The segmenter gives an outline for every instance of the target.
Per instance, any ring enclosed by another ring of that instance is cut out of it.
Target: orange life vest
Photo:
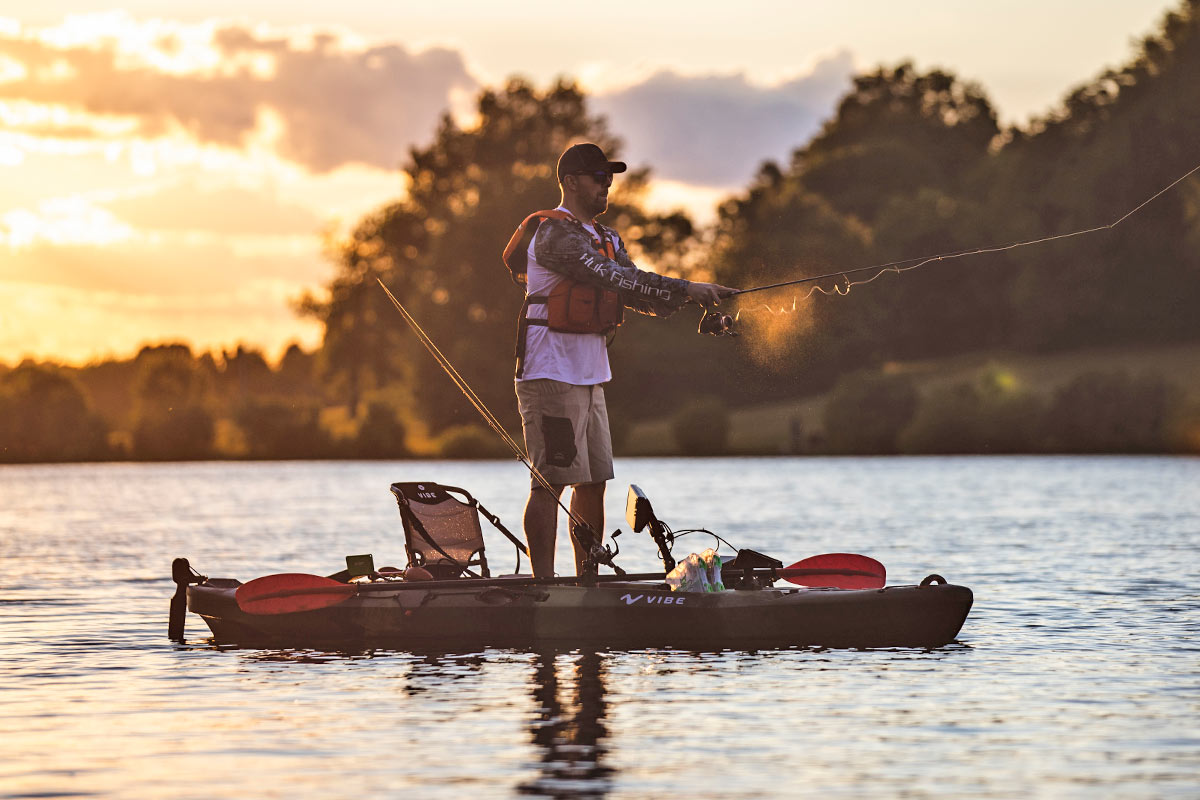
[[[545,304],[547,319],[528,319],[527,324],[548,326],[550,330],[562,333],[607,333],[622,323],[625,314],[617,291],[564,277],[547,295],[531,295],[525,299],[525,307]],[[569,220],[582,227],[582,223],[569,212],[551,209],[533,212],[517,227],[504,250],[504,263],[516,284],[526,286],[529,280],[527,270],[530,244],[543,220],[548,218]],[[612,238],[607,228],[597,223],[595,227],[599,236],[593,239],[597,249],[610,258],[615,258],[616,252]],[[526,317],[524,308],[520,316]]]
[[[547,295],[527,295],[521,310],[516,349],[518,378],[522,371],[527,325],[545,325],[552,331],[566,333],[606,334],[623,323],[623,306],[617,291],[564,277]],[[514,282],[522,286],[527,286],[528,249],[542,221],[548,218],[572,221],[582,227],[582,223],[566,210],[553,209],[534,212],[525,218],[511,237],[503,252],[503,260]],[[594,223],[598,236],[592,238],[598,249],[611,260],[616,255],[612,235],[604,226]],[[530,305],[547,305],[547,319],[530,318],[527,312]]]

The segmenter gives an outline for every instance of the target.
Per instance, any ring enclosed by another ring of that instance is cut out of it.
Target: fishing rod
[[[584,566],[585,575],[595,576],[598,565],[610,566],[617,575],[623,575],[624,571],[612,561],[617,552],[602,543],[596,531],[569,508],[555,492],[553,486],[530,461],[527,455],[453,365],[378,276],[377,281],[390,300],[422,344],[451,379],[488,425],[529,471],[536,482],[553,497],[560,508],[566,512],[571,524],[568,528],[570,534],[587,554]]]
[[[852,287],[869,283],[886,273],[900,274],[937,261],[945,261],[977,255],[1003,252],[1015,249],[1114,229],[1143,208],[1200,170],[1200,163],[1168,184],[1112,222],[1084,229],[1005,244],[971,248],[939,254],[919,257],[834,272],[733,291],[729,296],[743,295],[842,277],[845,283],[844,287],[835,286],[833,291],[840,295],[847,294]],[[698,332],[718,335],[738,335],[731,329],[735,318],[721,312],[707,311],[702,318]],[[875,271],[870,278],[859,281],[850,281],[850,275]],[[818,286],[812,290],[827,294],[831,293]]]

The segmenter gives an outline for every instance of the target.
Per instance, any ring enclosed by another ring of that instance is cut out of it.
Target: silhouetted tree
[[[92,410],[79,384],[57,367],[26,362],[0,376],[0,461],[15,462],[46,461],[79,461],[101,459],[110,455],[106,442],[107,426]]]
[[[139,370],[135,395],[137,399],[133,435],[133,452],[136,457],[155,460],[179,460],[211,457],[215,424],[213,415],[206,405],[212,377],[193,356],[186,345],[170,345],[143,349],[137,359]]]
[[[912,195],[925,188],[952,195],[957,194],[966,177],[979,168],[989,146],[999,132],[995,113],[980,87],[938,69],[921,75],[910,62],[891,69],[883,68],[855,78],[853,90],[841,100],[836,114],[811,143],[794,154],[791,173],[808,189],[828,199],[837,211],[853,215],[868,224],[874,223],[891,197]]]
[[[719,281],[745,287],[830,274],[835,276],[816,284],[748,296],[739,302],[749,324],[761,317],[761,304],[787,308],[813,291],[846,292],[849,280],[837,273],[911,256],[955,250],[964,243],[958,231],[969,208],[973,220],[981,215],[966,198],[972,177],[986,168],[989,146],[998,133],[995,115],[981,89],[940,70],[919,75],[910,63],[860,76],[832,118],[809,144],[795,152],[788,170],[766,163],[747,192],[721,205],[710,262]],[[980,285],[978,275],[932,270],[907,273],[901,280],[886,274],[869,287],[828,299],[817,293],[792,318],[768,319],[773,345],[766,349],[779,386],[788,373],[805,382],[810,392],[829,384],[838,373],[933,347],[943,352],[994,336],[998,322],[988,329],[973,299],[996,296],[993,284]],[[745,341],[742,346],[752,357],[757,352]],[[954,299],[944,302],[933,299],[937,293]],[[871,274],[854,274],[852,280],[868,279]]]
[[[872,454],[897,452],[897,437],[912,418],[918,404],[917,388],[911,376],[860,371],[843,378],[829,395],[823,414],[826,441],[831,452],[842,454]]]
[[[302,400],[294,401],[272,397],[247,399],[237,410],[235,420],[242,432],[247,446],[247,455],[252,458],[269,459],[319,458],[331,454],[332,444],[328,435],[320,425],[317,405]]]
[[[1157,376],[1133,377],[1123,372],[1088,372],[1074,379],[1057,391],[1046,414],[1045,427],[1049,446],[1053,449],[1068,452],[1156,452],[1164,450],[1166,427],[1174,403],[1178,400],[1178,389]]]
[[[436,432],[454,424],[473,422],[475,413],[411,335],[375,281],[382,278],[494,412],[509,420],[516,418],[512,384],[516,320],[523,294],[510,280],[499,255],[515,227],[531,211],[556,205],[559,196],[554,168],[559,153],[573,140],[590,138],[616,157],[620,148],[599,119],[588,114],[584,95],[572,84],[562,82],[541,93],[523,81],[512,80],[501,90],[486,90],[479,96],[477,124],[463,129],[446,116],[430,146],[413,150],[407,167],[408,197],[364,218],[349,240],[338,247],[339,271],[329,287],[329,300],[308,299],[303,306],[326,325],[322,362],[348,404],[357,408],[364,391],[400,379],[420,389],[414,393],[417,414]],[[630,248],[661,256],[667,265],[683,269],[685,241],[694,233],[689,220],[678,214],[655,216],[639,210],[636,193],[646,182],[644,171],[624,176],[607,218],[624,226]]]
[[[674,415],[671,425],[672,435],[676,443],[684,454],[693,456],[722,454],[726,451],[730,426],[729,410],[722,399],[713,395],[704,395],[692,399],[683,405]]]
[[[399,418],[396,411],[390,404],[380,401],[375,401],[368,404],[366,415],[361,424],[353,446],[353,455],[360,458],[381,459],[397,459],[407,457],[409,453],[406,442],[407,430]]]
[[[287,348],[278,365],[276,383],[279,391],[282,395],[292,397],[307,396],[315,400],[321,395],[315,384],[315,355],[304,351],[298,344],[293,343]]]
[[[1011,131],[1012,141],[998,153],[992,176],[991,206],[1000,225],[1009,219],[1014,239],[1110,224],[1198,163],[1196,143],[1200,136],[1200,2],[1185,0],[1164,19],[1158,31],[1142,40],[1132,61],[1071,91],[1060,107],[1022,131]],[[1196,246],[1200,217],[1197,212],[1200,177],[1193,176],[1189,182],[1162,196],[1113,231],[1024,251],[1013,262],[1020,275],[1010,301],[1016,316],[1015,342],[1038,349],[1063,349],[1100,344],[1194,340],[1200,337],[1200,247]]]
[[[222,356],[223,365],[219,372],[218,384],[221,393],[237,401],[256,395],[265,395],[273,393],[276,388],[275,373],[267,362],[261,350],[239,344],[234,351],[223,351]]]
[[[911,421],[899,434],[898,441],[901,452],[929,454],[962,453],[1020,453],[1037,452],[1044,449],[1043,429],[1044,403],[1040,398],[1024,390],[1009,372],[993,366],[972,379],[934,388],[920,403]]]

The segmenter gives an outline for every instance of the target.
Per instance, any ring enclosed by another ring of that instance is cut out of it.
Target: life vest
[[[552,331],[564,333],[607,334],[623,322],[623,305],[617,291],[564,277],[547,295],[527,295],[522,306],[517,335],[517,376],[521,375],[525,346],[527,325],[545,325]],[[503,252],[503,260],[514,282],[521,286],[527,286],[528,249],[542,221],[548,218],[572,221],[582,227],[582,223],[567,211],[553,209],[534,212],[524,219],[513,234]],[[602,224],[594,223],[597,233],[593,240],[599,250],[610,259],[616,257],[613,236]],[[548,318],[529,318],[527,309],[532,305],[546,305]]]

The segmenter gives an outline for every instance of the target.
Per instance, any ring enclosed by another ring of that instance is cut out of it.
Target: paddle
[[[235,596],[239,608],[246,613],[261,615],[284,614],[317,609],[335,605],[353,596],[356,592],[356,585],[343,583],[321,576],[298,573],[286,573],[260,577],[238,587]]]
[[[285,614],[319,609],[337,605],[359,593],[461,587],[469,580],[471,586],[511,586],[584,585],[583,579],[571,576],[540,578],[519,576],[484,579],[458,579],[427,581],[348,584],[316,575],[296,573],[285,573],[260,577],[238,587],[235,594],[239,608],[246,613],[261,615]],[[773,572],[777,576],[797,585],[851,589],[882,588],[887,572],[882,564],[866,556],[840,553],[814,556]],[[598,583],[664,579],[662,573],[593,576]],[[765,575],[771,574],[771,570],[759,569]]]
[[[868,589],[883,588],[886,580],[886,568],[876,560],[862,555],[845,553],[832,553],[810,557],[775,572],[782,578],[794,584],[815,587],[832,587],[846,589]]]

